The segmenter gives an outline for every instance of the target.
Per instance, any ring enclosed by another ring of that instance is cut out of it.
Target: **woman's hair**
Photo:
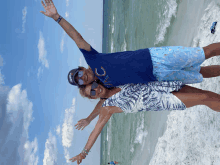
[[[86,86],[83,88],[79,88],[79,92],[81,96],[85,98],[85,97],[91,99],[95,99],[93,98],[89,95],[88,96],[85,92],[85,88]]]
[[[108,164],[110,164],[109,162]]]

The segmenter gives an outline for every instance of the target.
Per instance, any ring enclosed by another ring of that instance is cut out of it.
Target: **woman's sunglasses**
[[[96,95],[96,91],[94,89],[98,87],[98,83],[94,82],[93,82],[91,87],[90,96],[95,96]]]

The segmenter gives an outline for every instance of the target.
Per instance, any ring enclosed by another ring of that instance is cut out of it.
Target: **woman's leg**
[[[203,48],[205,55],[205,59],[207,59],[215,56],[220,55],[220,43],[214,43],[209,45],[205,47],[203,47]]]
[[[205,66],[201,67],[200,73],[202,74],[204,78],[208,78],[220,76],[220,65],[213,65],[211,66]]]
[[[209,107],[210,108],[215,111],[220,112],[220,95],[213,92],[203,90],[193,87],[185,85],[182,89],[177,92],[172,92],[172,94],[173,94],[177,97],[185,104],[187,108],[192,107],[198,105],[205,105]]]

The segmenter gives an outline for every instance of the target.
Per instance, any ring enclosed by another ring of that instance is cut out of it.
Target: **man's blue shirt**
[[[153,67],[151,57],[149,50],[150,49],[142,49],[134,51],[128,51],[112,53],[99,53],[94,49],[91,46],[91,51],[87,51],[83,49],[79,49],[83,54],[88,65],[90,66],[94,73],[96,77],[97,77],[103,82],[105,86],[109,88],[110,87],[121,85],[131,83],[137,84],[138,83],[147,83],[151,81],[157,81],[156,77],[153,74]]]

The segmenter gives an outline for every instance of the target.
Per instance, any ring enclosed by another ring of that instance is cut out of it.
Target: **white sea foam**
[[[124,40],[121,46],[121,51],[126,51],[127,43],[125,39],[125,38],[124,36]],[[125,36],[127,32],[127,28],[125,28]]]
[[[112,125],[112,120],[110,117],[107,128],[108,140],[108,154],[110,157],[110,153],[111,141],[111,135],[110,137],[112,130],[111,131]]]
[[[184,111],[172,111],[168,117],[167,125],[167,129],[163,136],[160,138],[158,140],[153,157],[150,162],[150,165],[158,164],[162,165],[169,164],[178,164],[178,163],[198,165],[204,165],[211,164],[211,162],[215,162],[216,165],[219,164],[220,158],[220,142],[219,144],[220,136],[220,113],[212,111],[204,106],[196,106],[198,107],[188,109]]]
[[[211,2],[205,10],[205,12],[202,18],[201,17],[201,22],[198,28],[198,32],[196,37],[195,37],[193,41],[193,45],[194,47],[198,46],[203,47],[208,45],[212,43],[219,42],[220,40],[220,21],[219,12],[220,14],[220,9],[218,5],[214,2]],[[210,28],[213,22],[214,22],[216,21],[218,22],[216,26],[216,33],[214,34],[211,33]]]
[[[138,126],[136,130],[136,136],[134,142],[135,143],[137,143],[142,144],[142,148],[140,149],[143,150],[144,145],[143,145],[145,143],[145,139],[147,139],[145,137],[147,136],[148,132],[144,130],[147,130],[146,126],[144,124],[144,115],[142,112],[141,116],[141,120],[138,120]]]
[[[115,51],[113,39],[111,39],[110,43],[111,41],[111,52],[114,52]]]
[[[114,15],[113,14],[113,19],[111,24],[112,34],[114,33],[114,23],[115,23],[114,19]]]
[[[134,147],[132,146],[130,150],[130,152],[132,152],[133,154],[134,150]]]
[[[170,25],[171,18],[174,16],[175,18],[176,16],[177,4],[176,0],[163,0],[162,4],[163,3],[167,2],[166,3],[166,5],[164,5],[164,9],[161,14],[160,12],[159,15],[160,21],[157,27],[157,31],[156,40],[154,44],[155,45],[164,41],[164,39],[167,29]]]

